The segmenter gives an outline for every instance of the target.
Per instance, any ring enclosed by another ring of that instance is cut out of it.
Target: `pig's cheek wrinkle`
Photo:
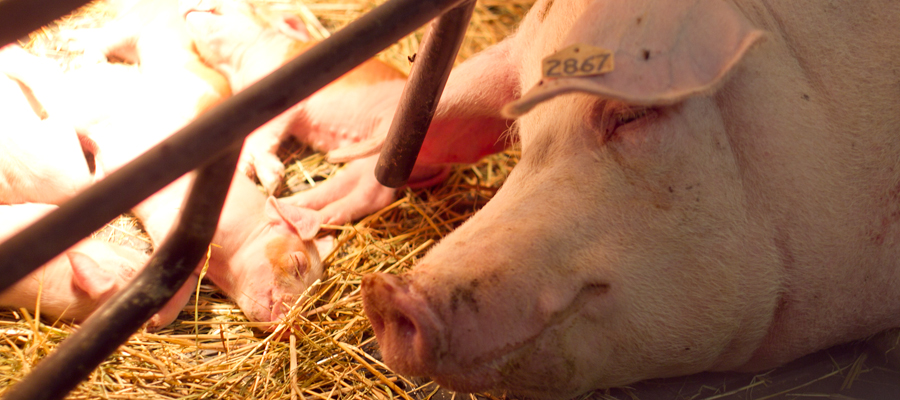
[[[548,327],[559,326],[563,324],[573,316],[583,316],[592,320],[600,320],[604,318],[608,309],[611,298],[612,285],[609,283],[599,282],[589,282],[582,285],[578,292],[571,300],[568,305],[550,314],[547,324]]]
[[[572,301],[564,308],[552,314],[547,323],[548,327],[560,325],[573,316],[580,315],[593,320],[598,320],[602,318],[608,302],[611,289],[611,284],[600,282],[592,282],[584,284]]]
[[[593,321],[602,319],[606,314],[605,310],[608,310],[608,298],[611,287],[609,283],[591,282],[583,285],[570,303],[554,311],[549,310],[545,321],[541,329],[529,336],[515,342],[507,343],[481,355],[473,360],[459,365],[464,366],[488,366],[505,370],[513,370],[518,369],[520,365],[529,363],[536,350],[541,347],[546,340],[552,340],[556,336],[553,332],[559,327],[564,326],[575,318],[583,317]]]

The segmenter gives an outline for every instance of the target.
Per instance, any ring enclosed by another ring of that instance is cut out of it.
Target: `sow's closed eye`
[[[605,100],[601,100],[594,103],[588,116],[590,125],[594,131],[599,133],[604,144],[616,139],[619,133],[633,129],[650,122],[658,116],[661,110],[657,107],[639,106],[633,106],[622,103]]]

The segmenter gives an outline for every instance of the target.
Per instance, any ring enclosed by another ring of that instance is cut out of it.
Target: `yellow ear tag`
[[[542,69],[544,78],[556,78],[586,76],[600,75],[610,72],[614,69],[614,60],[613,53],[608,50],[584,44],[574,44],[559,51],[547,57],[542,60]]]

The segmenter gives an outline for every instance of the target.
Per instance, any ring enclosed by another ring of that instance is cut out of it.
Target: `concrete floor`
[[[879,347],[870,342],[859,342],[838,346],[809,355],[779,368],[760,374],[722,373],[704,373],[683,377],[644,381],[626,388],[617,388],[577,397],[576,400],[765,400],[772,399],[807,400],[900,400],[900,354],[900,349],[896,349],[889,357],[885,353],[885,347]],[[502,399],[511,400],[516,398],[500,395],[491,397],[473,396],[439,389],[429,399],[434,400]],[[859,370],[858,375],[845,387],[848,375],[854,370]],[[426,398],[433,390],[421,390],[416,397]],[[855,368],[854,363],[862,364]]]
[[[857,400],[883,400],[900,399],[900,370],[888,362],[883,352],[863,342],[835,347],[802,358],[762,375],[756,374],[721,373],[704,373],[686,377],[648,381],[634,385],[630,392],[642,400],[709,399],[726,400],[803,399]],[[843,387],[855,361],[862,364],[858,374],[848,387]],[[635,399],[626,391],[617,389],[610,392],[612,399]],[[590,398],[604,398],[596,395]]]

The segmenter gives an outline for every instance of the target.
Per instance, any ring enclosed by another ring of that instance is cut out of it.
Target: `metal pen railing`
[[[427,122],[401,132],[424,135],[454,59],[474,5],[474,0],[389,0],[310,49],[253,85],[200,116],[193,122],[0,245],[0,292],[171,182],[194,169],[198,172],[176,228],[167,240],[159,246],[147,266],[129,286],[106,303],[28,375],[6,393],[4,399],[59,399],[65,396],[162,306],[189,277],[204,254],[214,232],[239,153],[239,145],[250,132],[429,21],[456,7],[452,16],[440,19],[426,43],[448,35],[447,40],[425,47],[419,56],[420,60],[439,60],[413,64],[413,80],[429,88],[425,96],[434,99],[421,106],[407,98],[424,90],[406,90],[401,103],[410,105],[397,115],[427,115]],[[0,45],[13,41],[84,4],[85,0],[1,0],[0,8]],[[408,166],[399,173],[408,175],[422,142],[412,151],[404,151],[402,139],[398,144]],[[416,78],[416,69],[437,68],[439,73]]]

